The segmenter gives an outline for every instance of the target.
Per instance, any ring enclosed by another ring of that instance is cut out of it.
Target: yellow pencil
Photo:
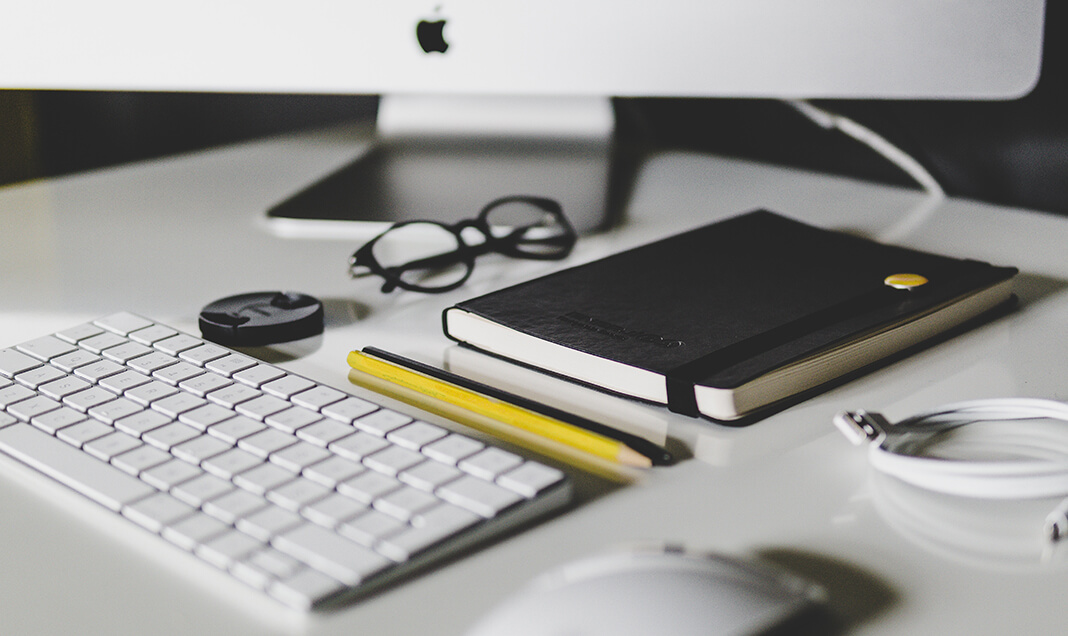
[[[545,440],[555,444],[549,450],[569,449],[628,467],[651,467],[651,460],[620,442],[578,427],[460,387],[373,357],[359,351],[351,351],[347,360],[353,369],[407,390],[400,397],[401,401],[414,402],[412,392],[431,399],[434,403],[421,400],[415,405],[491,434],[499,436],[503,433],[511,437],[510,441],[526,447],[537,446],[534,450],[546,451]],[[381,393],[399,393],[380,382],[368,382],[361,383]],[[568,453],[573,461],[576,455]],[[481,416],[473,419],[469,414]]]

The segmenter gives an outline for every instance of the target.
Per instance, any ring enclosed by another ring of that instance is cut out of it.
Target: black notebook
[[[811,226],[761,209],[456,304],[443,312],[444,331],[454,340],[521,363],[617,393],[667,405],[675,412],[727,421],[737,420],[827,385],[955,327],[1012,299],[1011,280],[1017,269],[901,248]]]

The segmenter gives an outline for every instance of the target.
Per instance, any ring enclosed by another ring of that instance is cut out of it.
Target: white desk
[[[198,308],[217,297],[254,290],[294,289],[320,297],[328,304],[328,331],[314,346],[282,364],[291,370],[358,393],[347,381],[346,351],[371,344],[437,363],[450,344],[440,333],[439,311],[457,300],[701,223],[761,206],[821,225],[847,228],[916,247],[1020,267],[1018,311],[800,404],[747,429],[732,430],[647,409],[647,417],[669,419],[671,435],[698,446],[699,459],[652,471],[642,483],[596,497],[579,508],[340,612],[301,618],[236,588],[218,587],[204,571],[138,547],[150,538],[137,529],[124,533],[103,513],[69,495],[61,507],[38,497],[52,488],[4,457],[0,461],[0,634],[161,634],[310,633],[457,634],[529,579],[552,566],[633,540],[671,538],[694,548],[772,559],[829,586],[832,606],[857,634],[1031,633],[1059,630],[1068,622],[1068,565],[1043,559],[1040,525],[1054,501],[1011,503],[969,502],[926,494],[869,474],[865,456],[832,428],[831,415],[844,407],[881,410],[894,419],[926,407],[960,399],[997,396],[1068,398],[1067,218],[951,200],[924,214],[919,193],[831,177],[713,157],[683,154],[660,156],[646,167],[623,228],[582,240],[568,263],[553,265],[485,259],[468,286],[447,295],[380,294],[374,281],[350,281],[344,267],[354,241],[278,239],[260,227],[262,211],[281,197],[354,156],[352,138],[339,133],[298,135],[0,190],[0,339],[5,346],[125,308],[195,333]],[[89,524],[74,517],[89,510]]]

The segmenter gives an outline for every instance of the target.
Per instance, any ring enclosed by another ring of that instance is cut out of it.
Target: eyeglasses
[[[475,219],[461,221],[451,225],[433,221],[400,221],[358,249],[350,258],[350,273],[354,278],[377,274],[385,280],[381,290],[387,294],[397,288],[427,293],[440,293],[457,288],[471,276],[477,256],[489,253],[498,253],[515,258],[542,260],[558,260],[568,256],[578,238],[576,232],[564,215],[560,204],[551,199],[531,196],[508,196],[493,201],[484,207]]]

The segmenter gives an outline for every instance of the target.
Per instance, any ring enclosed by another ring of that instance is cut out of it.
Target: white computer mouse
[[[775,567],[717,554],[694,553],[670,546],[644,546],[598,555],[569,564],[537,577],[526,588],[491,611],[468,632],[468,636],[611,636],[667,634],[674,636],[760,634],[820,605],[823,598],[822,588]]]

